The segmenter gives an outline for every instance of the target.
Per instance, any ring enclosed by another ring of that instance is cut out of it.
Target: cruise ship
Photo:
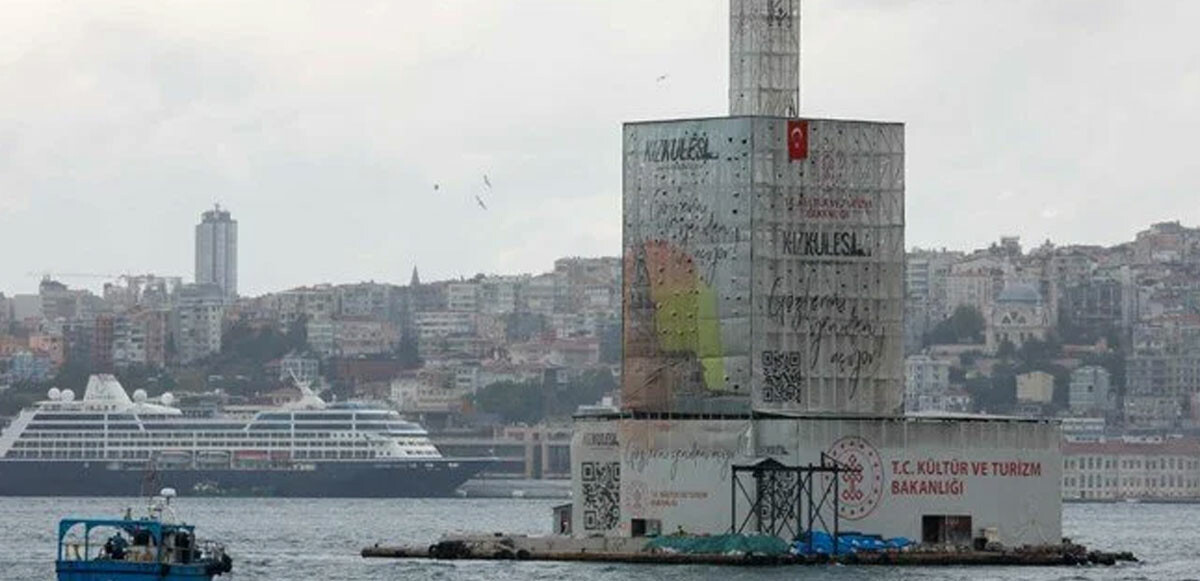
[[[92,375],[80,400],[71,390],[51,389],[45,400],[21,412],[0,435],[0,496],[134,496],[169,485],[184,494],[244,496],[314,497],[420,497],[452,495],[458,486],[492,462],[490,458],[444,458],[420,425],[404,420],[396,411],[359,403],[326,404],[305,384],[299,385],[304,398],[293,404],[240,416],[221,412],[192,417],[177,407],[170,393],[151,399],[140,389],[131,397],[113,375]]]

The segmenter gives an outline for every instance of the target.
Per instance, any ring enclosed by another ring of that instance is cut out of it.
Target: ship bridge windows
[[[145,430],[165,431],[163,430],[176,431],[236,431],[240,432],[244,430],[247,425],[240,423],[218,423],[206,422],[204,423],[148,423],[144,424]]]
[[[369,422],[361,422],[357,423],[357,427],[360,431],[377,432],[384,431],[397,434],[403,434],[424,435],[426,431],[418,425],[407,422],[394,422],[373,421]]]
[[[309,430],[338,431],[348,431],[353,430],[352,424],[346,423],[312,423],[314,424],[297,425],[297,429],[303,428]]]
[[[353,418],[353,414],[349,412],[321,413],[296,412],[295,416],[295,420],[300,421],[336,421],[340,420],[347,421]]]
[[[33,416],[32,421],[45,420],[91,421],[102,421],[106,418],[103,414],[58,413],[54,412],[39,412]]]
[[[277,423],[254,423],[249,426],[249,430],[253,431],[260,430],[269,430],[288,431],[292,428],[291,424]]]
[[[51,430],[74,431],[103,431],[103,424],[64,423],[48,424],[36,423],[32,423],[27,426],[26,430]]]
[[[354,419],[360,421],[382,421],[398,417],[397,413],[393,411],[381,410],[374,411],[360,412],[354,414]]]

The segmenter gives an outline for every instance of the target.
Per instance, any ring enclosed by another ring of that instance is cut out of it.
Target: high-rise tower
[[[212,284],[218,286],[226,298],[234,298],[237,294],[237,221],[232,219],[229,211],[221,208],[218,203],[213,209],[203,213],[201,223],[195,227],[195,283],[200,284]]]

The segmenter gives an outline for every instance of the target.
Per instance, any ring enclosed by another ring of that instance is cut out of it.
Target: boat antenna
[[[292,407],[303,409],[322,409],[326,407],[325,403],[311,387],[312,381],[307,379],[302,380],[294,370],[289,368],[288,372],[292,379],[295,387],[300,391],[302,396],[300,400],[294,403]]]

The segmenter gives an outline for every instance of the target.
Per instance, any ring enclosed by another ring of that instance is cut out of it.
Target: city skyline
[[[180,233],[199,209],[220,201],[247,223],[240,289],[250,295],[317,281],[406,280],[415,264],[431,279],[485,272],[534,272],[560,255],[620,254],[620,129],[625,120],[724,114],[726,54],[711,38],[725,33],[724,1],[658,3],[484,4],[378,7],[361,13],[324,5],[280,19],[264,5],[247,5],[238,29],[203,7],[133,5],[123,12],[78,6],[55,9],[34,4],[11,8],[0,50],[12,73],[0,82],[0,151],[6,152],[0,177],[0,244],[28,250],[9,254],[0,284],[6,293],[33,292],[38,280],[25,272],[146,272],[187,275],[192,240]],[[1198,46],[1185,40],[1200,6],[1179,1],[1146,11],[1130,3],[1054,4],[1025,2],[940,5],[862,1],[805,3],[801,113],[907,122],[908,246],[971,248],[1012,233],[1032,245],[1044,239],[1111,245],[1162,219],[1200,223],[1193,200],[1199,179],[1187,174],[1189,127],[1200,121],[1195,108]],[[1147,110],[1170,123],[1143,121]]]
[[[44,269],[27,272],[28,276],[37,275],[29,290],[0,288],[0,296],[10,297],[22,294],[37,294],[39,283],[50,280],[61,283],[70,288],[100,293],[106,283],[118,283],[126,279],[167,279],[178,278],[187,283],[212,283],[195,276],[191,279],[174,274],[164,274],[136,268],[127,272],[95,273],[79,273]],[[1113,248],[1134,242],[1136,234],[1150,231],[1157,225],[1176,224],[1188,229],[1200,226],[1177,219],[1166,219],[1147,224],[1137,229],[1126,239],[1104,244],[1095,244],[1057,239],[1025,240],[1019,236],[999,235],[974,247],[953,247],[935,244],[924,246],[910,245],[903,250],[909,254],[928,252],[959,253],[966,256],[1008,244],[1015,244],[1026,254],[1050,243],[1054,248],[1067,247],[1096,246],[1104,248]],[[339,280],[308,280],[287,287],[267,288],[255,293],[235,293],[236,298],[252,298],[295,289],[311,288],[324,285],[350,285],[364,283],[375,283],[409,287],[416,272],[442,272],[447,269],[432,265],[424,271],[420,265],[414,265],[404,275],[386,279],[350,278]],[[620,254],[586,256],[575,254],[561,254],[551,259],[547,264],[520,271],[460,272],[446,276],[418,275],[423,283],[464,281],[478,276],[495,277],[534,275],[551,271],[555,261],[568,258],[619,258]],[[237,220],[232,220],[235,233],[234,251],[236,254],[236,232]],[[201,224],[194,225],[197,235],[204,224],[203,217]],[[236,288],[237,273],[235,256],[234,274]],[[220,209],[226,216],[232,213],[227,209]],[[199,246],[194,244],[194,254],[198,254]],[[210,214],[215,210],[207,210],[202,215]]]

